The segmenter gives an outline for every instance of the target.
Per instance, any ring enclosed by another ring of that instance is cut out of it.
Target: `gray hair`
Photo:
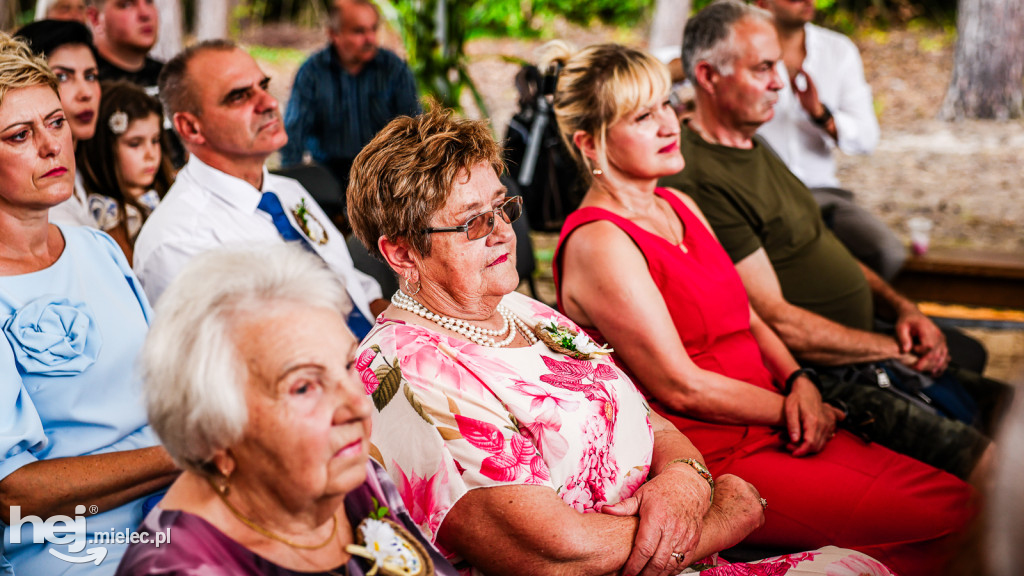
[[[374,1],[370,0],[334,0],[330,5],[328,11],[328,28],[334,33],[340,32],[341,28],[341,19],[345,5],[352,6],[362,6],[371,7],[375,12],[379,21],[381,17],[380,9]]]
[[[733,64],[736,57],[734,37],[734,28],[739,21],[750,18],[773,24],[772,14],[756,6],[747,4],[739,0],[717,0],[702,10],[687,22],[684,29],[682,52],[681,58],[685,75],[693,82],[695,77],[695,69],[698,62],[705,61],[717,68],[721,74],[728,76],[733,73]]]
[[[164,293],[156,307],[155,317],[141,352],[141,363],[149,422],[170,455],[179,466],[205,475],[211,473],[209,464],[216,453],[240,441],[248,421],[246,398],[247,369],[245,360],[239,354],[235,331],[239,320],[272,309],[277,303],[290,302],[337,310],[344,315],[352,308],[345,289],[323,262],[308,251],[291,244],[278,244],[256,249],[212,251],[194,258]]]

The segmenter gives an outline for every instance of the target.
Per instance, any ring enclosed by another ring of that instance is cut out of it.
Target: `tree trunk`
[[[652,21],[648,49],[651,53],[655,53],[660,49],[676,47],[677,58],[681,49],[683,30],[689,15],[691,7],[691,0],[656,0]]]
[[[227,38],[228,33],[231,4],[230,0],[197,0],[196,9],[197,18],[196,27],[196,40],[220,39]]]
[[[0,0],[0,31],[5,31],[13,33],[18,19],[18,3],[14,0]]]
[[[157,43],[150,52],[150,56],[165,62],[183,49],[183,22],[181,4],[181,0],[154,0],[159,13],[159,34]]]
[[[952,77],[940,114],[943,119],[952,120],[975,118],[1003,120],[1020,117],[1024,112],[1024,12],[1024,3],[1020,0],[958,0],[958,33]]]

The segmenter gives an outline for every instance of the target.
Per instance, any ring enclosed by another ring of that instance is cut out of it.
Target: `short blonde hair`
[[[382,236],[392,240],[404,237],[422,256],[430,255],[430,236],[420,231],[430,226],[430,218],[443,208],[458,178],[465,178],[474,166],[485,161],[500,175],[504,169],[501,150],[484,121],[455,118],[450,110],[442,109],[438,103],[428,103],[428,112],[415,117],[402,116],[393,120],[356,156],[351,170],[347,198],[349,218],[355,234],[371,254],[383,261],[377,241]]]
[[[44,58],[35,55],[25,43],[0,31],[0,106],[8,91],[35,86],[49,86],[59,98],[59,86],[55,76],[47,64]]]
[[[236,330],[239,320],[270,311],[277,304],[288,302],[335,310],[346,317],[351,308],[347,294],[337,278],[317,256],[293,244],[280,244],[236,250],[220,249],[197,256],[185,268],[161,297],[141,353],[141,362],[148,417],[151,425],[169,454],[179,466],[207,476],[213,472],[208,466],[216,453],[237,443],[242,439],[248,420],[246,397],[247,364],[238,351]]]
[[[671,82],[667,67],[651,55],[641,51],[616,44],[594,45],[578,51],[562,41],[552,41],[542,48],[541,69],[551,71],[552,67],[561,68],[553,101],[553,108],[562,137],[571,153],[583,169],[583,176],[590,182],[593,168],[607,169],[606,135],[609,127],[628,114],[669,94]],[[598,155],[597,166],[592,165],[591,160],[580,153],[573,141],[573,136],[578,130],[593,136]]]

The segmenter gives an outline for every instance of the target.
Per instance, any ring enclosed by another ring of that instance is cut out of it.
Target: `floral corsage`
[[[560,325],[553,321],[539,323],[534,327],[534,331],[538,338],[554,351],[565,354],[578,360],[590,360],[600,356],[612,354],[614,350],[605,346],[599,346],[587,335],[583,332],[577,332],[565,326]]]
[[[434,573],[433,565],[429,555],[422,545],[400,525],[386,517],[387,507],[380,507],[373,513],[359,524],[357,543],[346,546],[346,551],[355,556],[361,557],[373,562],[373,566],[366,575],[373,576],[379,573],[385,576],[426,576]]]
[[[309,239],[321,245],[328,243],[328,236],[326,230],[313,215],[309,212],[305,203],[305,199],[302,199],[292,210],[295,220],[299,225],[304,233]]]

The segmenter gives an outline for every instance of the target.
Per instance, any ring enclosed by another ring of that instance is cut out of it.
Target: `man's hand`
[[[790,441],[786,448],[796,457],[817,453],[821,451],[830,439],[834,436],[837,420],[841,420],[844,416],[842,412],[830,405],[823,403],[819,392],[813,382],[807,376],[801,376],[794,381],[793,386],[784,403],[784,413]]]
[[[645,576],[667,576],[677,574],[690,564],[700,559],[690,557],[700,540],[704,516],[711,507],[709,483],[687,465],[681,463],[669,467],[641,486],[631,497],[611,506],[604,506],[600,512],[618,516],[639,516],[639,525],[632,551],[622,570],[622,574],[639,574]],[[682,559],[674,557],[673,553],[684,554]]]
[[[790,79],[793,92],[797,96],[802,107],[812,118],[820,118],[824,113],[824,107],[819,99],[814,82],[808,74],[802,68]]]
[[[895,335],[902,354],[912,354],[916,361],[912,362],[900,359],[906,364],[916,370],[934,375],[941,374],[948,365],[949,357],[945,337],[941,330],[914,305],[909,302],[901,306],[895,327]]]

